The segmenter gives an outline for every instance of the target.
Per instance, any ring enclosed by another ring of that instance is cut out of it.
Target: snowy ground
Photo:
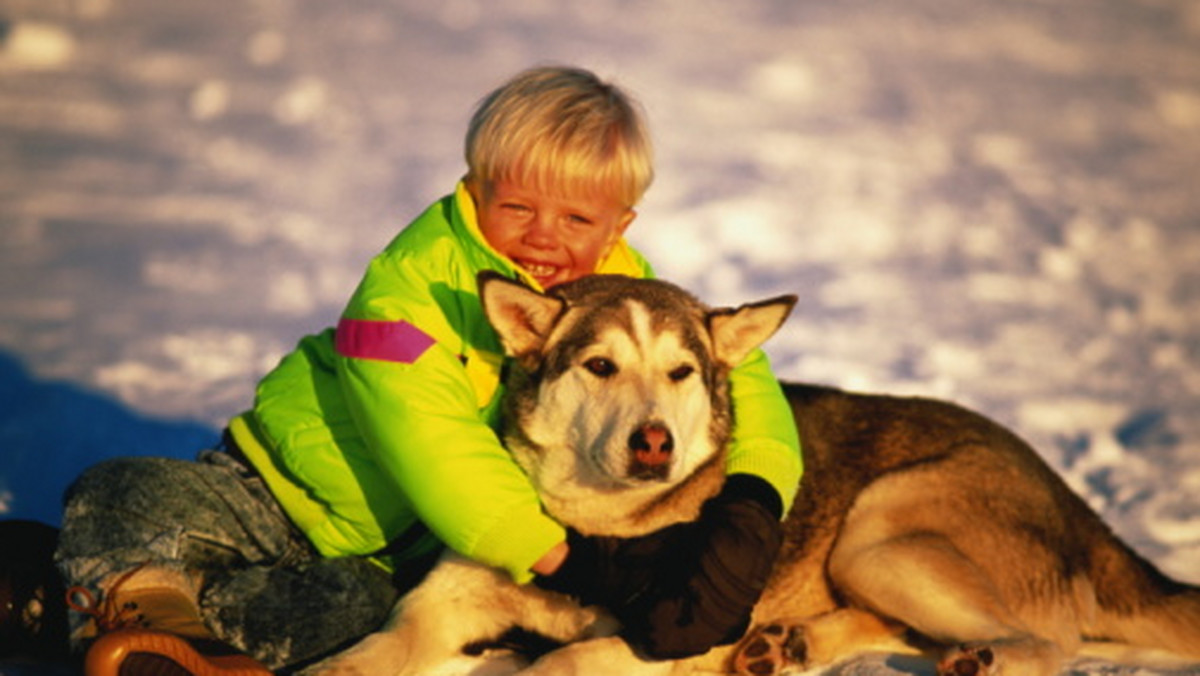
[[[1021,431],[1134,546],[1176,577],[1200,582],[1200,113],[1200,5],[1188,0],[909,0],[890,2],[794,0],[391,1],[259,0],[0,0],[0,514],[57,520],[57,493],[80,468],[104,456],[127,453],[190,454],[251,399],[254,383],[300,336],[334,321],[369,257],[426,204],[448,191],[461,173],[460,141],[472,104],[505,77],[535,62],[578,62],[616,79],[641,97],[657,140],[659,177],[630,236],[663,274],[714,303],[736,303],[786,291],[802,295],[797,313],[768,347],[781,376],[870,390],[938,395],[968,404]],[[920,673],[864,663],[856,673]]]

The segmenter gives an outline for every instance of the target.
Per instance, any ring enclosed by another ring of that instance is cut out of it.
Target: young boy
[[[694,654],[741,635],[779,546],[779,520],[789,506],[801,473],[797,435],[788,406],[760,350],[731,374],[737,424],[728,462],[729,484],[688,535],[699,556],[679,573],[678,530],[631,540],[583,537],[544,515],[532,486],[497,438],[503,352],[482,311],[475,286],[477,272],[494,269],[541,289],[597,272],[649,277],[651,268],[622,238],[652,177],[651,148],[640,115],[625,93],[579,68],[538,68],[520,74],[482,101],[466,134],[467,175],[452,193],[421,214],[373,260],[335,328],[306,338],[260,384],[253,409],[230,422],[223,450],[203,454],[197,463],[126,460],[103,464],[85,473],[69,492],[58,562],[70,583],[110,603],[80,635],[101,633],[139,613],[141,626],[189,638],[166,650],[149,647],[138,632],[112,632],[88,653],[133,653],[126,667],[152,653],[181,663],[212,651],[214,639],[231,645],[273,668],[314,659],[377,627],[402,589],[421,576],[443,545],[514,577],[607,606],[626,622],[625,638],[650,658]],[[632,547],[652,563],[635,571],[611,564]],[[219,657],[204,666],[219,671]]]

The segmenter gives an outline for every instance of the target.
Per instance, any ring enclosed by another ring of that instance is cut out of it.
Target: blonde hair
[[[653,179],[653,164],[650,140],[637,103],[615,85],[604,82],[588,70],[568,67],[542,67],[524,71],[483,99],[471,119],[464,147],[469,179],[484,187],[497,180],[513,181],[559,195],[611,195],[630,208],[639,201]]]

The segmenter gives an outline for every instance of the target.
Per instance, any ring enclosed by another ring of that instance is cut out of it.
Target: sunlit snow
[[[0,514],[55,519],[54,495],[86,463],[123,452],[187,454],[252,400],[254,384],[299,337],[334,322],[370,256],[462,174],[461,140],[472,104],[506,77],[529,65],[561,61],[589,66],[639,95],[656,139],[657,178],[629,235],[660,273],[715,304],[734,304],[781,293],[800,294],[796,314],[767,347],[780,376],[862,389],[952,398],[1014,427],[1135,547],[1174,576],[1200,583],[1200,104],[1200,4],[1162,0],[823,2],[812,0],[590,0],[586,3],[251,0],[220,2],[142,0],[14,1],[0,7],[0,398]],[[907,661],[866,658],[827,674],[927,674]],[[1123,670],[1088,661],[1069,674],[1200,673]]]

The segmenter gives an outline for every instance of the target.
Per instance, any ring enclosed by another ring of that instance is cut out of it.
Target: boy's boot
[[[86,653],[84,668],[85,676],[265,676],[271,673],[264,666],[220,640],[205,626],[198,608],[198,584],[181,574],[158,568],[144,567],[106,581],[102,598],[98,604],[84,591],[78,588],[72,589],[72,606],[93,617],[82,629],[78,638],[96,637]]]

